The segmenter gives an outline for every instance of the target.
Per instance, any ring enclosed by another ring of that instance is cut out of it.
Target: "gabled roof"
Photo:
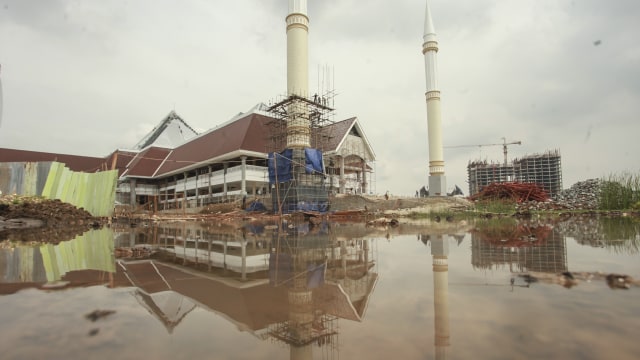
[[[321,136],[329,139],[328,142],[323,150],[325,152],[335,152],[357,120],[356,117],[353,117],[348,119],[334,123],[324,127],[321,131]]]
[[[358,120],[357,117],[353,117],[327,126],[322,130],[324,136],[330,137],[329,143],[327,147],[324,151],[326,153],[338,153],[341,149],[350,134],[358,137],[362,139],[365,149],[369,153],[370,159],[368,160],[375,160],[375,153]]]
[[[127,166],[138,153],[137,151],[129,150],[124,150],[118,149],[106,157],[107,169],[118,169],[118,175],[121,176],[124,172],[126,170]]]
[[[123,177],[141,177],[148,178],[153,177],[155,173],[171,152],[171,149],[156,147],[150,147],[141,151],[128,163],[127,168],[121,175]]]
[[[227,154],[229,158],[238,156],[240,152],[265,154],[269,130],[268,124],[275,119],[256,113],[252,113],[220,127],[215,128],[174,149],[155,175],[170,175],[196,167],[205,162],[216,160],[223,160]],[[185,163],[187,159],[189,163]]]
[[[135,150],[141,150],[150,146],[159,146],[171,148],[174,148],[182,144],[199,134],[192,128],[179,116],[172,110],[160,123],[139,141],[134,147]]]

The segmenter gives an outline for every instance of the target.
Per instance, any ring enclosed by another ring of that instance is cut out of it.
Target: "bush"
[[[640,202],[640,175],[628,173],[623,173],[610,175],[608,179],[603,179],[599,200],[599,208],[602,210],[622,210],[631,209],[637,206]]]

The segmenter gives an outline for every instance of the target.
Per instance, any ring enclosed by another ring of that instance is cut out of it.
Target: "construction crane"
[[[522,145],[521,141],[507,142],[505,137],[502,137],[503,141],[503,143],[493,144],[489,144],[467,145],[445,146],[443,147],[447,148],[451,148],[472,147],[494,146],[503,146],[504,161],[504,165],[508,165],[507,154],[507,146],[510,145]]]

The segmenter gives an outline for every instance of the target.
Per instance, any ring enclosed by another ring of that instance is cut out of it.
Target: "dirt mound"
[[[57,223],[74,224],[79,221],[82,222],[90,221],[94,219],[90,213],[83,209],[79,209],[72,205],[58,200],[52,200],[36,197],[6,196],[0,197],[0,216],[6,219],[25,218],[42,220],[46,224],[51,225]]]
[[[38,238],[48,242],[56,242],[62,240],[67,240],[93,227],[101,227],[106,220],[95,218],[84,209],[79,209],[72,205],[58,200],[52,200],[36,197],[27,197],[11,195],[0,197],[0,240],[9,239],[17,241]]]

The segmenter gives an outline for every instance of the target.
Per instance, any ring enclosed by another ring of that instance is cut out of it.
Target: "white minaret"
[[[429,160],[429,196],[446,196],[446,179],[444,170],[443,146],[442,141],[441,118],[440,93],[438,88],[437,75],[437,60],[438,44],[427,0],[425,15],[425,25],[422,49],[425,61],[426,89],[427,116],[428,124]]]
[[[299,96],[304,98],[308,98],[308,41],[309,19],[307,13],[307,0],[289,0],[289,7],[288,14],[286,18],[287,48],[287,91],[289,96]],[[287,120],[287,148],[300,149],[310,147],[310,123],[306,103],[302,101],[293,101],[288,109],[289,117]]]

